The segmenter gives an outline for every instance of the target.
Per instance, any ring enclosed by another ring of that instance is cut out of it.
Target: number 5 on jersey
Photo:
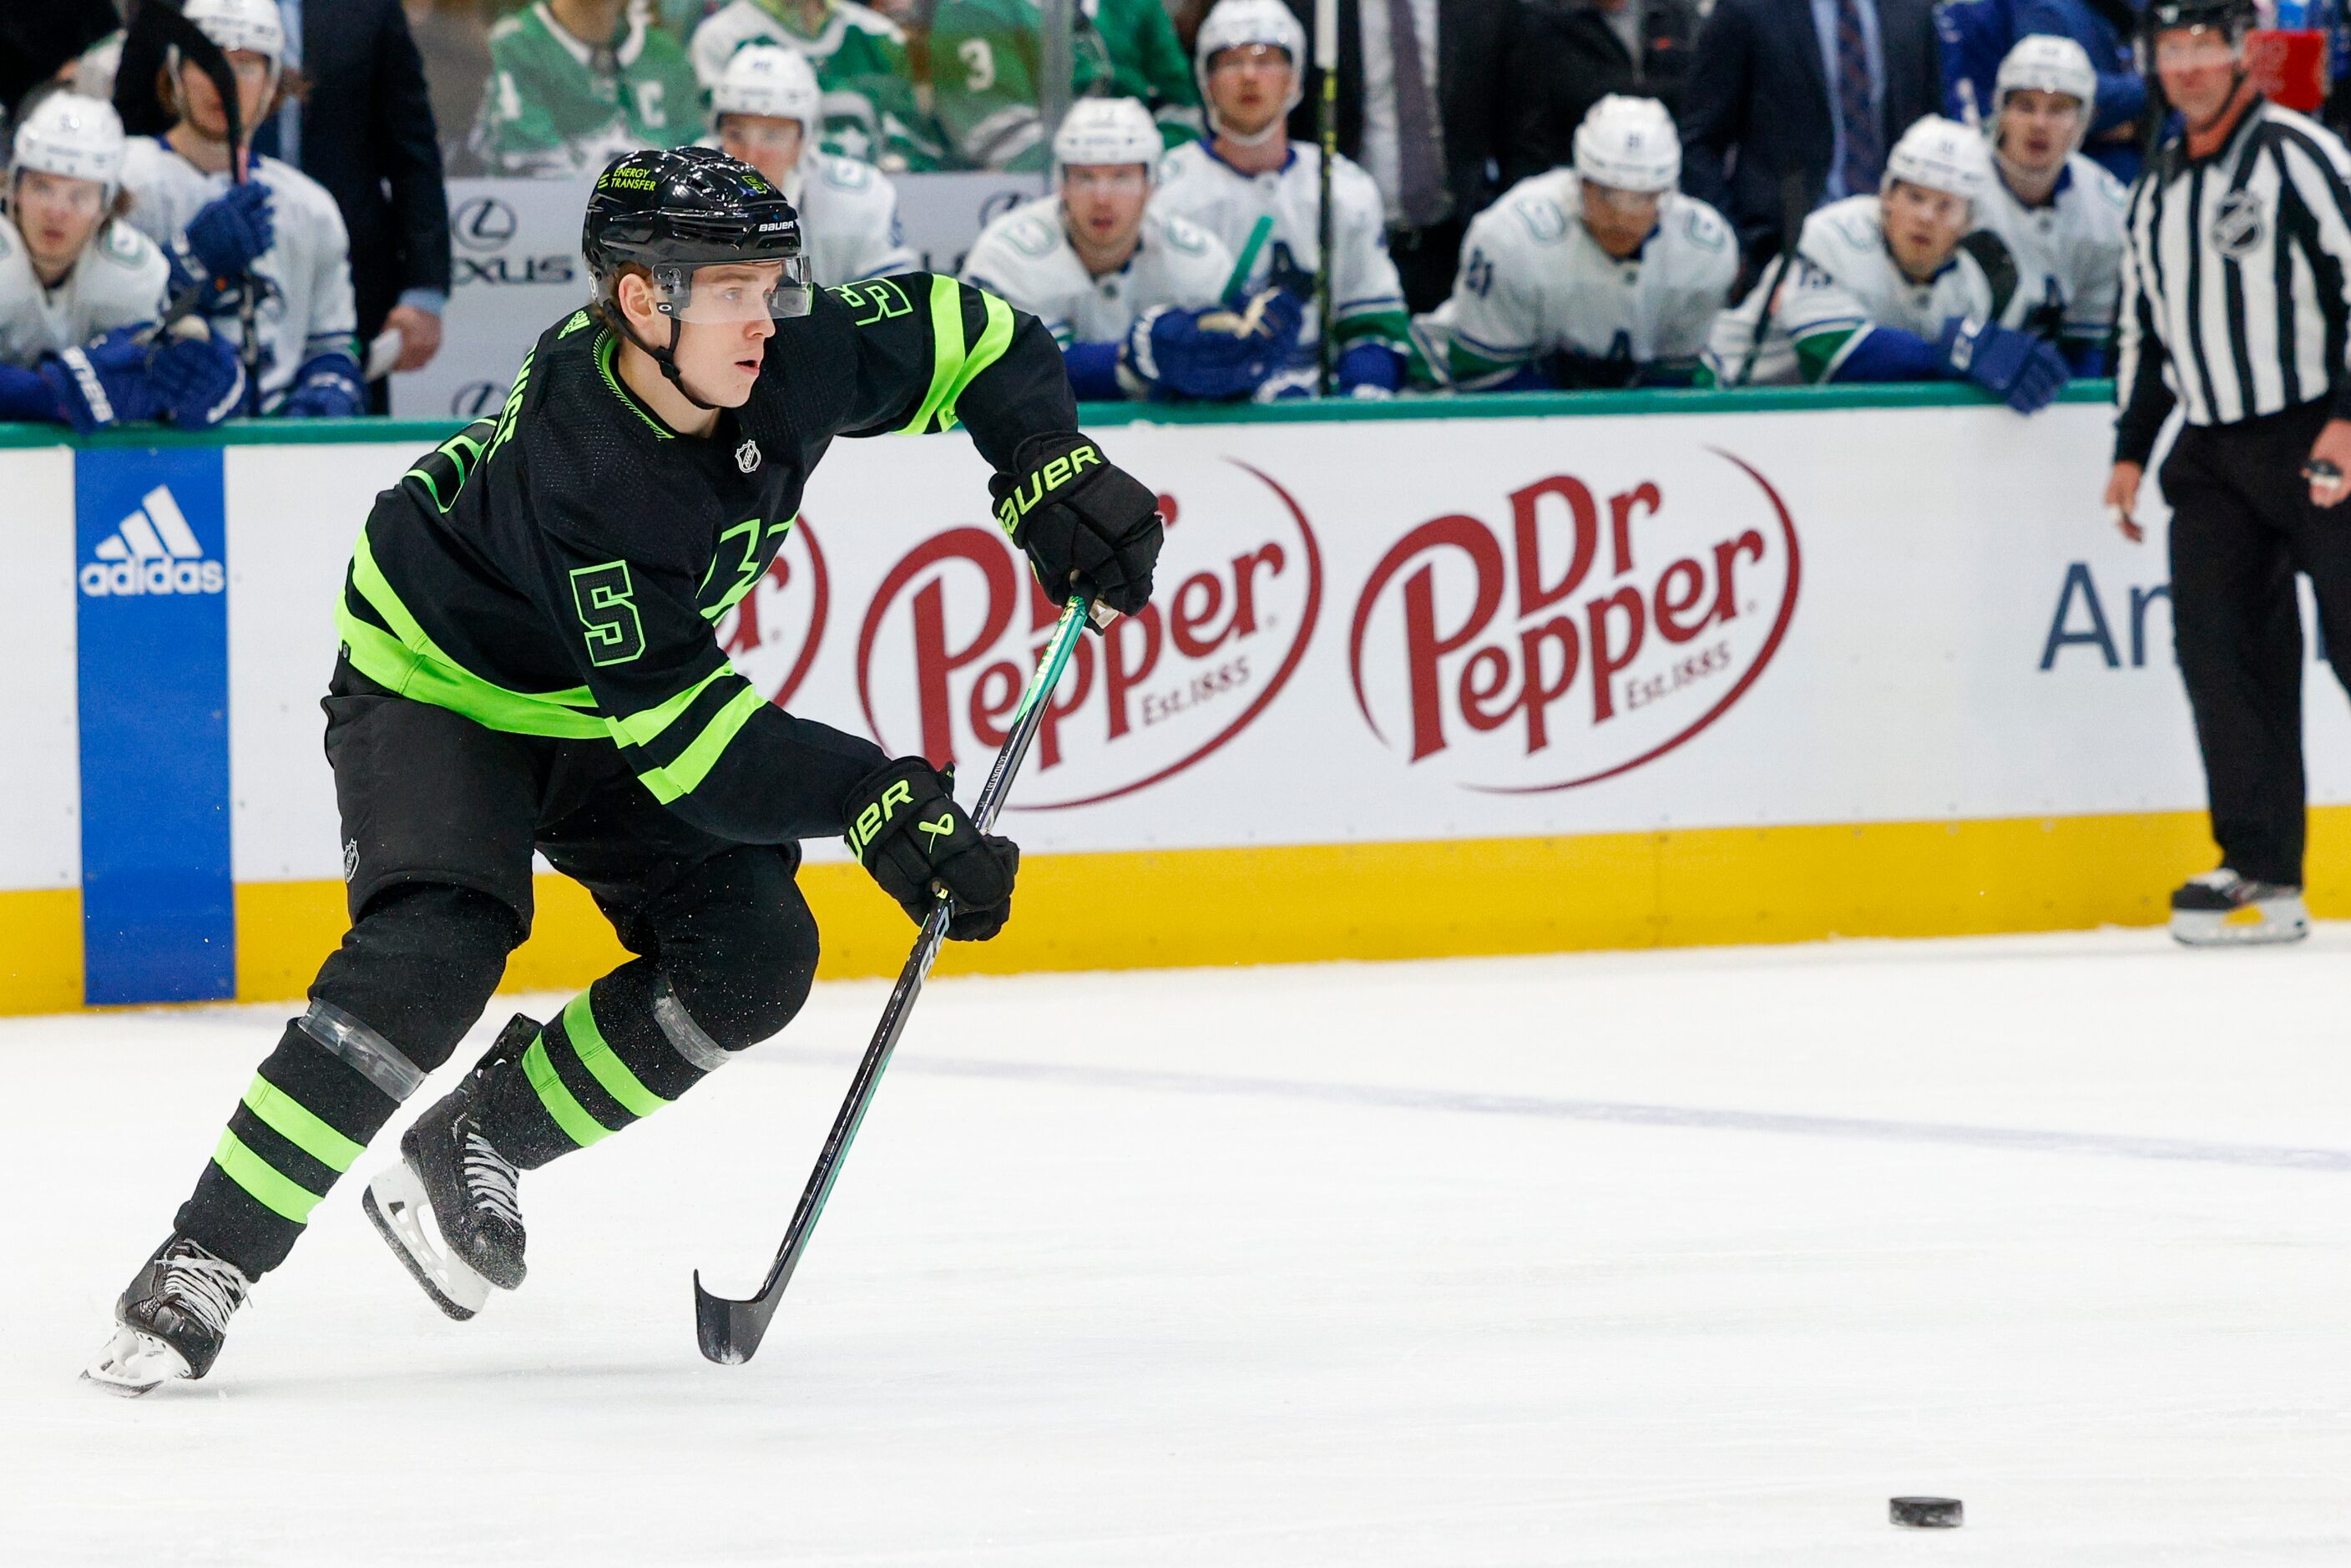
[[[641,620],[632,601],[633,588],[627,562],[617,561],[574,570],[569,574],[577,612],[585,632],[585,640],[591,664],[600,667],[628,663],[639,657],[645,649]]]

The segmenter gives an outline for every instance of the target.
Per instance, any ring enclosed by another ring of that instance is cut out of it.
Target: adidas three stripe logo
[[[160,485],[143,496],[141,507],[123,518],[113,534],[100,540],[93,551],[95,559],[82,565],[78,578],[82,593],[93,598],[152,594],[217,594],[225,591],[225,570],[222,562],[204,559],[204,550],[169,488]]]

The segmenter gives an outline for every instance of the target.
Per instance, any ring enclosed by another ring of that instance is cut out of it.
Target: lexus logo
[[[496,197],[478,196],[464,202],[452,216],[453,235],[458,244],[470,250],[487,251],[497,249],[514,238],[519,225],[514,208]]]
[[[1029,201],[1034,199],[1035,193],[1026,187],[993,192],[982,203],[978,214],[978,225],[983,228],[990,222]]]
[[[477,382],[462,386],[452,397],[451,411],[453,414],[471,418],[496,411],[503,403],[503,394],[497,383],[487,382]]]

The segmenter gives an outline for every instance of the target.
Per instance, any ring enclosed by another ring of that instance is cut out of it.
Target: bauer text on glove
[[[1065,602],[1073,588],[1123,614],[1138,613],[1150,601],[1154,567],[1164,538],[1155,493],[1107,460],[1097,442],[1072,433],[1033,437],[1022,444],[1012,474],[998,474],[990,480],[999,524],[1029,557],[1045,592],[1057,604]]]
[[[901,758],[864,779],[852,790],[844,808],[849,849],[884,891],[919,925],[936,904],[936,888],[944,888],[956,904],[946,935],[954,940],[987,940],[999,932],[1008,918],[1019,862],[1019,849],[1008,838],[983,834],[953,798],[951,781],[920,757]]]

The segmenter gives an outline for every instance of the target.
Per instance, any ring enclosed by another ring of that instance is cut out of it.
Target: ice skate
[[[203,1379],[220,1353],[228,1317],[248,1299],[251,1282],[239,1269],[185,1237],[173,1236],[153,1253],[117,1301],[117,1332],[81,1376],[104,1391],[125,1396],[142,1396],[171,1378]]]
[[[525,1280],[525,1235],[517,1190],[518,1173],[479,1130],[479,1112],[490,1091],[517,1062],[540,1026],[517,1014],[465,1082],[424,1113],[402,1137],[401,1161],[371,1180],[362,1198],[363,1210],[429,1297],[452,1319],[469,1320],[486,1303],[490,1288],[514,1290]]]
[[[2309,915],[2299,886],[2253,881],[2224,867],[2189,879],[2171,897],[2170,935],[2181,944],[2193,946],[2270,945],[2301,940],[2309,934]]]

